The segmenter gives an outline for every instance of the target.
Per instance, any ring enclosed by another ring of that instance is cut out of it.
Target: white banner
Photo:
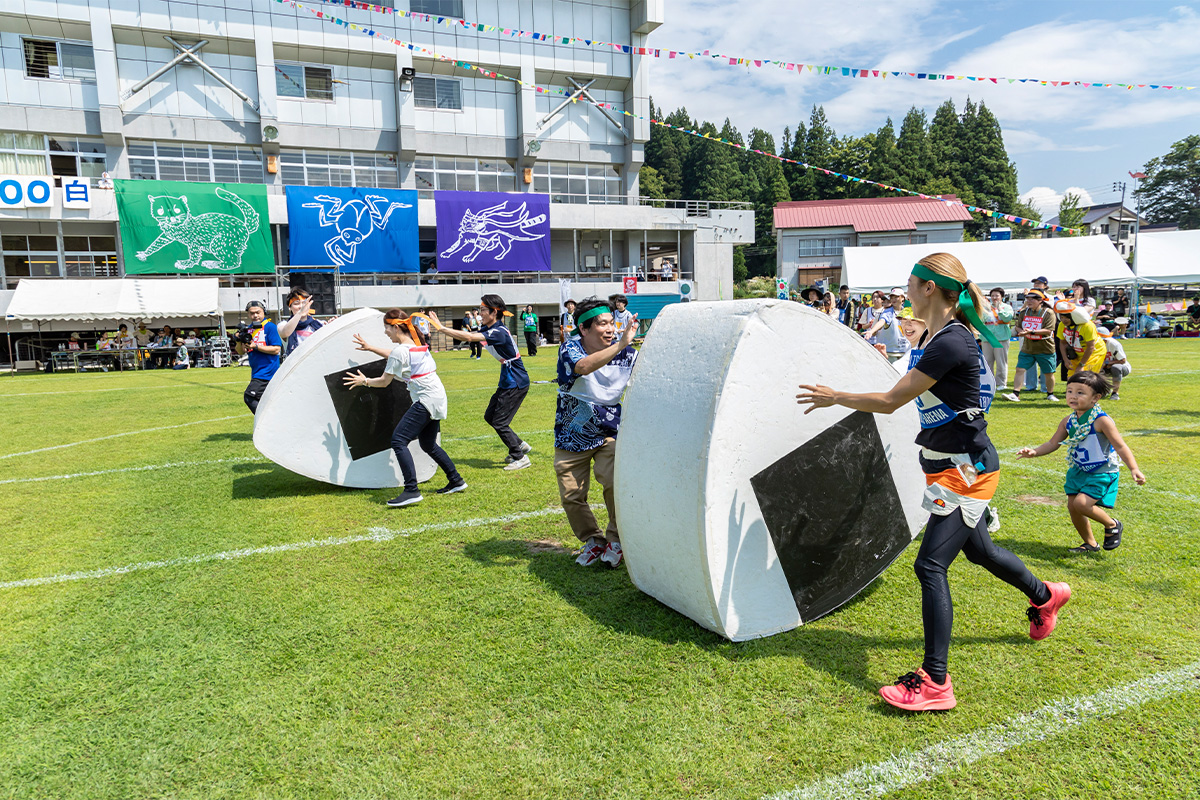
[[[567,300],[571,299],[571,279],[559,279],[560,291],[560,313],[565,312]]]

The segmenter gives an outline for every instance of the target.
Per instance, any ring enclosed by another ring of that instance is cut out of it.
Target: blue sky
[[[733,67],[710,60],[653,60],[650,83],[655,102],[669,111],[683,105],[695,117],[719,123],[728,116],[743,133],[757,126],[779,137],[784,127],[807,121],[813,103],[823,105],[836,133],[857,135],[877,129],[889,115],[897,126],[911,105],[926,109],[929,116],[949,96],[960,110],[967,97],[985,101],[1003,126],[1007,149],[1018,170],[1019,191],[1051,217],[1063,192],[1083,190],[1084,202],[1117,202],[1111,186],[1185,136],[1200,132],[1200,4],[1141,0],[943,2],[939,0],[903,0],[819,2],[668,0],[665,24],[649,38],[652,46],[808,63],[901,71],[1082,81],[1195,85],[1194,91],[1095,89],[901,79],[857,79],[797,74],[773,68]]]

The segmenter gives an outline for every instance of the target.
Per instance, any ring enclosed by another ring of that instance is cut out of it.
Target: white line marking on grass
[[[1176,669],[1156,674],[1088,696],[1058,700],[1032,712],[1018,715],[968,734],[943,741],[922,750],[903,752],[886,761],[862,766],[790,791],[770,796],[772,800],[842,800],[882,796],[932,779],[1017,747],[1062,735],[1072,728],[1159,700],[1200,688],[1200,665],[1200,660]]]
[[[23,478],[15,478],[0,480],[0,485],[9,484],[28,483],[96,476],[132,472],[149,471],[161,469],[231,463],[242,463],[257,462],[261,459],[249,457],[236,457],[223,459],[193,461],[169,462],[160,464],[121,468],[37,477]]]
[[[196,383],[188,382],[165,386],[129,387],[120,387],[97,389],[50,391],[17,393],[0,395],[0,397],[20,397],[46,395],[58,395],[84,393],[93,393],[123,391],[140,391],[161,389],[192,388],[198,386],[210,386],[240,384],[244,382],[240,381],[235,381],[204,383]]]
[[[1060,471],[1038,466],[1028,463],[1028,459],[1014,460],[1002,459],[1002,465],[1018,469],[1023,469],[1038,473],[1065,477],[1066,468]],[[1200,497],[1146,486],[1138,486],[1126,487],[1128,491],[1145,492],[1164,495],[1189,502],[1200,504]]]
[[[167,426],[163,426],[114,434],[96,438],[20,452],[0,455],[0,460],[72,447],[84,444],[108,440],[121,437],[165,430],[176,429],[189,426],[233,419],[245,419],[245,414],[240,414],[217,418],[190,422]]]
[[[367,542],[387,542],[399,537],[405,537],[426,532],[501,524],[542,517],[561,515],[565,513],[561,507],[552,507],[529,512],[522,512],[490,518],[477,518],[453,522],[425,524],[404,530],[394,530],[383,527],[371,527],[366,534],[301,541],[261,547],[240,549],[159,561],[142,562],[126,565],[45,577],[31,578],[0,583],[0,590],[111,577],[139,571],[210,562],[234,560],[253,556]]]

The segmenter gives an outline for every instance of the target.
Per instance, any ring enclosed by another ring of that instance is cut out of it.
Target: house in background
[[[777,277],[786,280],[795,288],[804,288],[822,279],[838,281],[842,268],[842,250],[847,247],[902,245],[962,241],[963,223],[973,218],[961,204],[917,197],[878,198],[783,202],[774,207],[774,227],[777,237]],[[947,200],[957,200],[953,195],[945,195]]]
[[[1122,256],[1128,256],[1132,250],[1134,224],[1137,219],[1137,213],[1118,203],[1080,207],[1085,214],[1082,224],[1088,229],[1089,235],[1107,235]],[[1047,221],[1051,225],[1060,225],[1059,217],[1056,216]],[[1144,228],[1148,221],[1143,217],[1140,223]],[[1056,236],[1051,232],[1050,237]]]

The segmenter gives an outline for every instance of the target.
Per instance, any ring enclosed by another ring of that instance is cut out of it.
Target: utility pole
[[[1132,297],[1133,303],[1133,323],[1137,331],[1139,321],[1140,287],[1138,257],[1138,232],[1140,228],[1140,202],[1141,198],[1138,189],[1138,182],[1147,176],[1142,172],[1130,172],[1130,177],[1134,179],[1134,193],[1137,198],[1137,203],[1133,237],[1133,254],[1132,263],[1134,278],[1133,293]]]

